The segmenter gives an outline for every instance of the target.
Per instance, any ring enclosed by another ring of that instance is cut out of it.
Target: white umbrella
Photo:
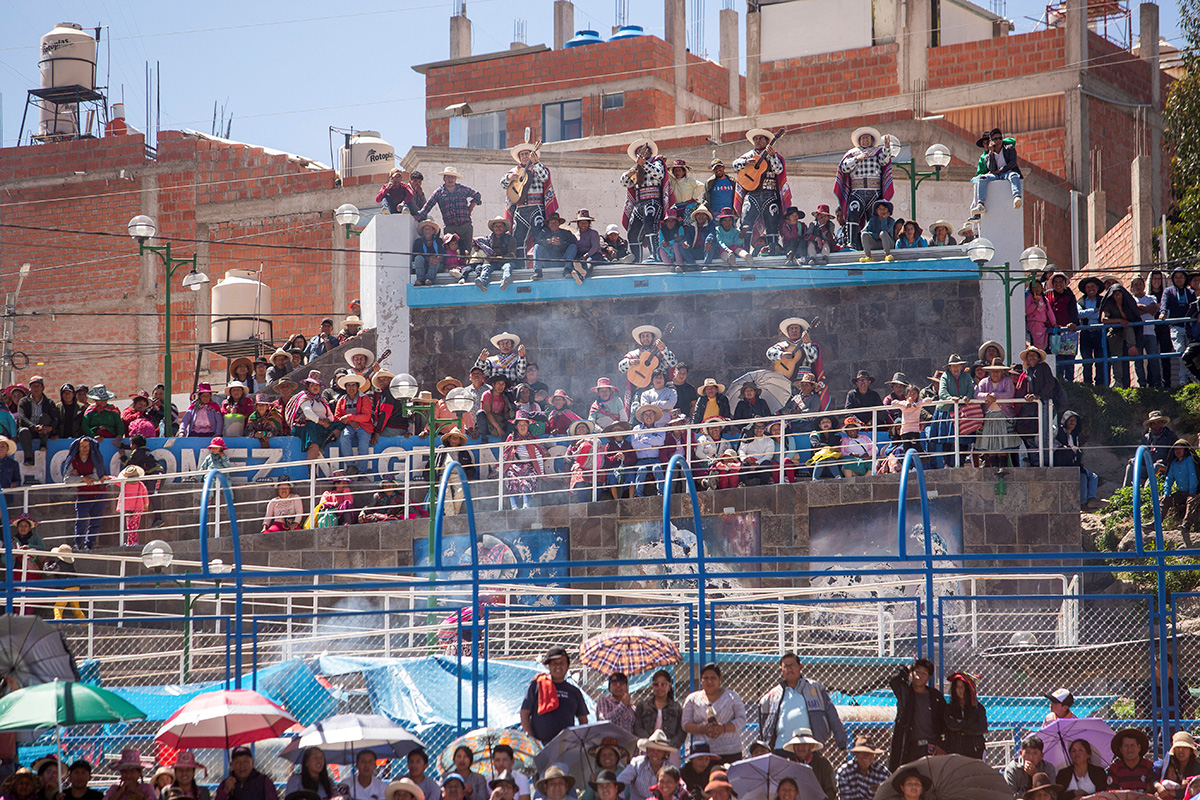
[[[760,394],[772,413],[778,412],[788,401],[794,392],[791,383],[786,375],[770,370],[755,370],[745,374],[730,382],[725,393],[730,405],[731,413],[735,411],[737,404],[741,398],[742,385],[748,382],[754,383],[758,387]]]
[[[354,764],[358,753],[364,750],[372,750],[378,758],[406,758],[409,753],[425,746],[420,739],[388,718],[380,715],[345,714],[331,717],[307,727],[280,752],[280,756],[298,764],[304,751],[311,747],[321,747],[328,762],[339,764]]]

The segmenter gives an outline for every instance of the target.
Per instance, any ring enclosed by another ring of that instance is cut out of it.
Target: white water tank
[[[231,269],[211,288],[211,324],[210,329],[212,342],[240,341],[255,338],[272,339],[272,289],[257,279],[255,270]]]
[[[96,49],[96,39],[76,23],[60,23],[40,40],[40,89],[50,89],[71,86],[80,86],[88,90],[95,89]],[[74,104],[53,104],[43,100],[41,104],[39,127],[41,135],[74,135],[78,133],[76,121],[76,108]]]
[[[378,131],[361,131],[350,135],[349,144],[340,149],[340,159],[342,178],[378,174],[387,174],[395,165],[395,149],[387,142],[381,138]]]

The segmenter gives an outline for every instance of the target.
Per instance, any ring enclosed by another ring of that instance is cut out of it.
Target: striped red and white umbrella
[[[679,652],[674,643],[664,635],[638,627],[614,628],[592,637],[583,642],[579,654],[580,662],[607,675],[622,672],[630,676],[652,669],[676,663],[681,660]]]
[[[156,735],[156,741],[176,749],[229,748],[278,736],[297,722],[287,710],[255,691],[243,689],[210,692],[199,695],[181,707],[165,722]]]

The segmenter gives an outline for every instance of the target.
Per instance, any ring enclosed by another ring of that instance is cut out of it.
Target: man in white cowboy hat
[[[350,367],[352,372],[368,379],[368,383],[380,366],[374,363],[375,355],[373,351],[365,347],[353,347],[344,352],[344,359]]]
[[[786,338],[769,347],[766,354],[775,371],[786,372],[789,380],[794,380],[799,374],[810,373],[814,376],[821,399],[821,410],[829,406],[829,393],[826,384],[819,344],[813,342],[809,332],[810,326],[807,320],[799,317],[787,317],[780,322],[779,330]],[[791,364],[790,370],[786,367]]]
[[[473,282],[481,291],[486,292],[494,270],[499,267],[502,273],[501,290],[507,289],[511,282],[517,247],[515,237],[509,232],[510,224],[506,217],[495,217],[488,221],[489,236],[476,238],[473,243],[474,248],[483,255],[479,274]]]
[[[755,239],[756,228],[761,228],[774,254],[779,252],[779,233],[783,210],[792,206],[792,194],[787,177],[785,161],[775,150],[772,144],[774,134],[766,129],[754,128],[745,133],[753,148],[731,163],[731,168],[738,173],[758,163],[759,158],[765,158],[767,169],[758,182],[756,188],[748,189],[739,181],[735,189],[734,210],[740,212],[740,226],[749,232],[751,242]]]
[[[643,248],[649,238],[651,260],[656,247],[656,237],[659,225],[666,208],[674,203],[664,159],[658,155],[658,146],[653,140],[646,137],[638,137],[628,147],[627,154],[637,163],[622,175],[621,184],[628,190],[622,221],[627,230],[630,250],[636,262],[642,262]]]
[[[340,345],[358,336],[361,332],[363,325],[362,319],[355,315],[349,315],[343,320],[342,327],[337,338],[338,344]]]
[[[861,249],[860,230],[873,212],[875,200],[890,200],[894,191],[891,169],[892,158],[891,145],[896,139],[890,135],[881,136],[878,130],[869,126],[862,126],[853,131],[850,138],[852,147],[845,154],[839,164],[834,186],[834,191],[847,224],[851,226],[851,242],[854,249]]]
[[[642,754],[634,757],[618,776],[618,780],[630,788],[628,797],[649,798],[653,796],[651,791],[656,784],[659,770],[666,764],[669,756],[678,754],[678,747],[672,745],[663,731],[658,728],[649,737],[638,740],[638,748]]]
[[[879,786],[890,779],[890,772],[877,758],[885,751],[872,747],[869,737],[859,736],[855,738],[854,745],[848,752],[848,759],[836,772],[837,797],[841,800],[872,800]]]
[[[524,381],[527,373],[526,349],[517,334],[505,331],[492,337],[491,342],[500,352],[496,355],[490,355],[490,351],[486,348],[481,351],[473,367],[482,369],[486,380],[490,381],[495,375],[501,375],[508,379],[510,385]]]
[[[472,241],[474,237],[471,215],[475,207],[483,203],[479,192],[463,184],[456,182],[463,177],[453,166],[446,166],[439,175],[443,178],[443,184],[428,199],[417,216],[420,221],[426,219],[433,206],[437,205],[442,217],[443,227],[446,234],[458,234],[460,241]]]
[[[678,361],[677,357],[669,350],[661,339],[662,331],[654,325],[644,324],[634,328],[632,332],[634,340],[638,343],[638,347],[626,353],[618,363],[618,370],[626,376],[634,365],[644,361],[645,355],[652,354],[660,361],[653,371],[666,373],[674,368]],[[627,379],[625,398],[626,412],[631,411],[635,385]]]
[[[660,494],[663,494],[663,482],[665,475],[665,465],[659,458],[659,449],[664,445],[666,433],[659,428],[666,418],[663,409],[651,404],[645,404],[636,409],[634,417],[638,422],[630,436],[630,442],[637,455],[635,486],[635,496],[642,497],[645,492],[645,481],[653,474]]]
[[[544,225],[547,215],[558,210],[558,203],[553,186],[551,172],[540,160],[535,144],[525,142],[510,148],[510,153],[517,163],[499,182],[504,191],[520,176],[528,178],[519,200],[507,204],[505,216],[511,223],[515,249],[526,252],[531,245],[530,235]]]

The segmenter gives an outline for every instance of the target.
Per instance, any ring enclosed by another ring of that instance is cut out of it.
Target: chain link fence
[[[850,736],[867,733],[876,747],[888,748],[895,709],[889,678],[916,656],[933,654],[943,688],[957,670],[975,675],[990,722],[987,759],[998,767],[1013,756],[1015,742],[1040,727],[1048,708],[1043,696],[1064,685],[1075,693],[1077,714],[1101,717],[1115,728],[1128,724],[1154,728],[1157,598],[1151,595],[1089,595],[1076,593],[1076,582],[1063,578],[1061,594],[984,594],[981,583],[964,576],[951,591],[935,585],[932,649],[925,634],[928,618],[923,586],[913,580],[903,592],[832,593],[822,590],[723,590],[700,607],[693,589],[602,594],[562,588],[521,606],[530,586],[489,586],[488,602],[473,613],[466,591],[441,591],[432,610],[423,587],[358,592],[318,585],[307,591],[249,593],[243,620],[243,688],[255,688],[285,705],[304,724],[338,713],[380,713],[397,720],[423,739],[433,759],[459,734],[475,726],[515,726],[522,698],[548,647],[562,644],[574,655],[589,636],[618,627],[640,627],[671,639],[683,658],[670,668],[679,701],[697,688],[700,666],[713,659],[721,665],[724,687],[738,693],[747,708],[746,746],[759,737],[757,703],[779,680],[779,656],[790,650],[799,656],[805,676],[826,685]],[[149,703],[147,722],[72,730],[65,741],[70,755],[105,763],[128,746],[163,758],[152,738],[179,698],[210,688],[231,687],[236,673],[231,599],[205,594],[206,586],[180,587],[180,596],[124,595],[101,602],[84,591],[42,596],[24,610],[50,618],[59,599],[81,596],[90,615],[78,620],[68,606],[57,624],[73,652],[83,678],[127,694],[133,703]],[[1177,595],[1168,609],[1174,635],[1169,653],[1182,668],[1180,714],[1191,717],[1190,692],[1194,632],[1189,621],[1200,608],[1200,595]],[[606,692],[608,675],[574,660],[571,676],[592,700]],[[292,765],[277,758],[285,739],[258,743],[258,763],[272,775],[288,775]],[[635,702],[649,695],[649,673],[629,676]],[[23,763],[52,746],[44,737],[24,744]],[[223,752],[200,754],[217,775],[225,768]],[[385,780],[403,773],[404,763],[388,763],[380,776]],[[832,746],[828,754],[837,764],[844,755]],[[123,602],[124,617],[110,612]]]

